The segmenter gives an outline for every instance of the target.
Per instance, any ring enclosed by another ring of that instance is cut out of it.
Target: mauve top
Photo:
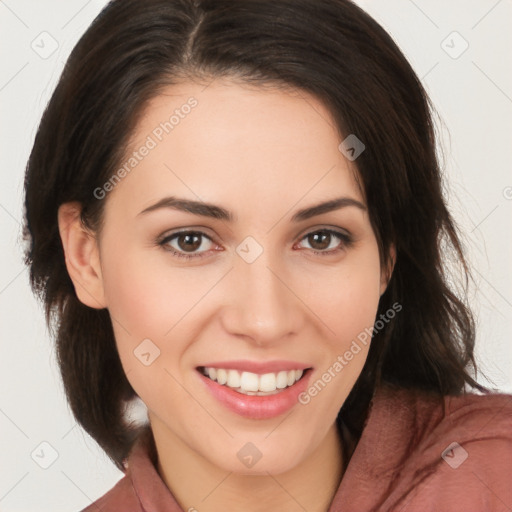
[[[447,414],[443,416],[441,403],[432,394],[400,388],[387,384],[375,390],[361,436],[352,454],[338,489],[327,512],[411,511],[418,512],[512,512],[512,394],[494,393],[486,395],[468,394],[457,396],[444,396]],[[155,469],[155,453],[153,440],[148,428],[148,435],[140,437],[134,445],[125,465],[125,476],[109,491],[81,512],[184,512]]]

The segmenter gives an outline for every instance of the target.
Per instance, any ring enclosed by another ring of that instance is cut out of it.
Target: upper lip
[[[301,370],[305,370],[312,367],[310,365],[294,361],[286,360],[277,360],[260,362],[245,360],[233,360],[231,361],[219,361],[207,363],[199,367],[215,368],[230,369],[249,372],[257,374],[275,373],[280,371]]]

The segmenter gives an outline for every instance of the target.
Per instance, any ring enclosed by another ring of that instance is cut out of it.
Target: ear
[[[95,235],[83,225],[80,216],[81,204],[77,202],[63,203],[58,210],[58,223],[65,256],[65,261],[67,269],[74,286],[76,294],[80,301],[91,308],[102,309],[106,307],[99,254],[99,249]]]
[[[382,296],[385,292],[392,275],[394,268],[396,260],[396,253],[395,244],[390,245],[389,253],[387,261],[387,265],[381,269],[381,279],[380,296]]]

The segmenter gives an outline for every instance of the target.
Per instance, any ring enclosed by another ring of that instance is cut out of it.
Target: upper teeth
[[[259,392],[275,392],[279,389],[283,389],[292,385],[303,376],[303,370],[280,371],[276,373],[257,374],[249,372],[239,372],[236,370],[205,367],[202,372],[211,379],[243,393],[255,394]]]

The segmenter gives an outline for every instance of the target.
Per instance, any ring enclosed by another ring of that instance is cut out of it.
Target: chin
[[[242,475],[253,475],[268,476],[268,472],[275,475],[288,472],[302,463],[309,456],[304,449],[304,441],[298,440],[291,442],[283,443],[281,439],[277,438],[271,441],[268,439],[259,441],[255,439],[251,442],[250,437],[246,437],[244,441],[232,440],[228,446],[219,446],[219,453],[204,454],[205,458],[209,459],[212,464],[226,471]]]

